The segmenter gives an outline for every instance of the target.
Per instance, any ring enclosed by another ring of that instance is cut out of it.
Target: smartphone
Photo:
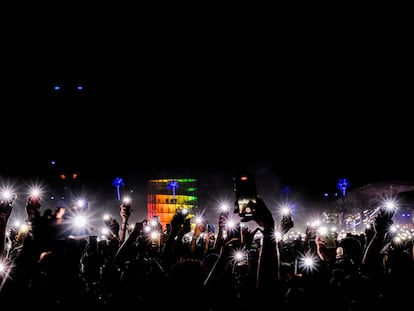
[[[215,233],[215,226],[212,224],[207,224],[207,232],[210,233]]]
[[[236,197],[236,203],[237,205],[236,210],[241,217],[252,217],[255,211],[254,207],[256,203],[257,199],[257,192],[255,179],[252,174],[242,174],[233,178],[234,184],[234,190]]]

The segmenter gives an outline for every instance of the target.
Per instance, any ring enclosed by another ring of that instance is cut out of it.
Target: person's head
[[[201,287],[203,283],[205,275],[205,267],[202,261],[198,259],[190,258],[183,258],[176,262],[172,267],[170,273],[170,278],[174,285],[181,290],[185,288],[189,288],[193,289]]]
[[[404,276],[413,275],[414,271],[414,259],[407,250],[403,249],[398,249],[396,250],[389,250],[386,255],[383,262],[385,270],[387,271],[388,275],[395,277],[400,277]]]
[[[53,218],[53,210],[50,208],[48,208],[44,211],[43,216],[45,219],[49,219]]]
[[[351,235],[347,235],[346,237],[339,241],[339,246],[341,246],[343,250],[343,256],[352,260],[352,261],[357,264],[361,264],[360,263],[362,259],[362,253],[363,251],[361,243],[359,240]]]

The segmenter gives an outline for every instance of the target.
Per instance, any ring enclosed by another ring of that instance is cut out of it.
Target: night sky
[[[334,186],[339,178],[348,178],[354,186],[387,179],[414,180],[412,141],[412,81],[406,41],[396,37],[390,29],[376,33],[371,26],[360,24],[351,27],[342,20],[291,20],[287,25],[264,18],[258,23],[246,18],[236,21],[225,15],[207,18],[196,15],[186,19],[149,18],[145,20],[132,14],[110,16],[108,10],[91,15],[91,11],[81,11],[71,18],[56,8],[56,13],[20,28],[7,38],[1,93],[2,99],[3,146],[0,176],[41,175],[55,158],[62,167],[77,168],[95,183],[122,175],[144,180],[166,175],[187,174],[199,176],[221,174],[228,177],[240,170],[255,170],[264,180],[268,174],[282,183],[318,192]],[[62,86],[58,93],[52,88],[56,85]],[[83,86],[82,92],[75,89],[79,85]]]

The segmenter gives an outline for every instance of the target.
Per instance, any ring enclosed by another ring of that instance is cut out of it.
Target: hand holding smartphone
[[[242,174],[233,178],[234,184],[234,189],[236,197],[236,208],[235,212],[238,212],[239,216],[246,218],[253,217],[255,210],[255,206],[257,199],[257,192],[255,179],[252,174]]]

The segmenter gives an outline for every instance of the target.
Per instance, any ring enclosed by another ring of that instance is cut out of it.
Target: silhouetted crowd
[[[348,233],[343,238],[334,232],[323,232],[310,225],[306,227],[304,236],[286,238],[294,225],[291,214],[287,213],[277,222],[263,200],[259,197],[253,207],[254,214],[243,218],[232,211],[219,212],[216,226],[197,221],[184,209],[178,209],[167,228],[162,227],[159,222],[146,219],[133,225],[128,223],[131,212],[130,202],[121,202],[119,212],[120,221],[110,215],[102,221],[108,232],[92,236],[88,230],[74,227],[74,219],[86,211],[81,209],[60,207],[40,213],[40,198],[33,195],[28,198],[26,205],[27,218],[24,226],[16,227],[8,223],[14,202],[13,198],[2,198],[0,204],[1,257],[0,280],[0,300],[3,306],[23,302],[33,306],[93,306],[128,307],[137,310],[255,310],[263,307],[269,310],[291,310],[298,308],[325,310],[357,310],[409,303],[414,278],[413,237],[397,238],[390,229],[394,212],[382,207],[363,234]],[[251,223],[257,227],[252,231]]]

